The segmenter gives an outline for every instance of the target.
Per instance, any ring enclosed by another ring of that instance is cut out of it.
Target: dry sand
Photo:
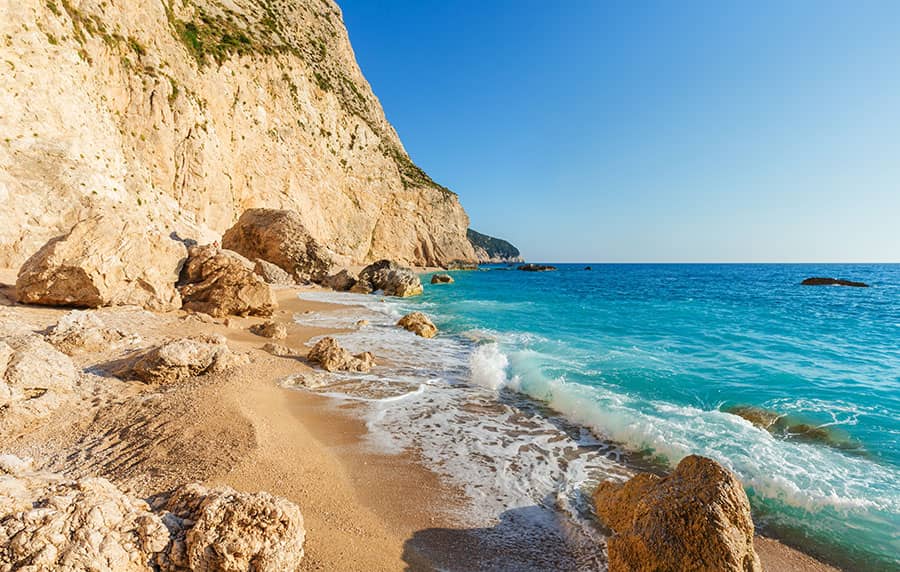
[[[145,496],[191,481],[227,485],[246,491],[264,490],[287,498],[300,505],[307,527],[306,555],[301,569],[336,571],[431,570],[427,561],[409,541],[418,531],[463,528],[449,517],[446,509],[464,501],[458,491],[444,484],[410,454],[393,456],[373,453],[360,444],[366,428],[352,406],[317,395],[277,386],[276,381],[289,375],[311,371],[301,358],[272,356],[260,349],[268,340],[249,333],[246,328],[263,320],[254,318],[218,320],[178,312],[162,315],[117,309],[103,310],[106,320],[126,326],[141,336],[143,345],[167,338],[204,333],[223,333],[234,351],[249,353],[250,363],[226,374],[204,376],[171,388],[160,389],[107,377],[98,378],[92,395],[0,446],[0,452],[32,456],[41,465],[75,476],[100,475]],[[14,327],[39,331],[56,322],[65,310],[12,305],[14,272],[0,270],[0,335]],[[289,336],[280,342],[305,356],[305,344],[311,337],[332,331],[296,325],[293,315],[309,311],[327,311],[332,305],[297,299],[297,289],[278,289],[280,309],[274,318],[288,325]],[[824,571],[833,569],[774,540],[758,537],[756,545],[766,571]],[[112,349],[105,355],[74,356],[81,367],[99,366],[122,356]],[[448,544],[446,550],[466,549]]]

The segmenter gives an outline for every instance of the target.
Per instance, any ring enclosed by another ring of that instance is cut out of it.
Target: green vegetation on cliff
[[[486,252],[488,258],[492,260],[497,260],[512,261],[520,259],[520,251],[508,241],[482,234],[470,228],[467,231],[467,238],[476,250],[476,254],[480,249]]]

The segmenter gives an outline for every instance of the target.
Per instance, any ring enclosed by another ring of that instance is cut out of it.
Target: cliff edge
[[[479,263],[516,263],[524,261],[520,254],[519,249],[505,240],[482,234],[472,229],[467,229],[467,237],[475,251],[476,257]]]

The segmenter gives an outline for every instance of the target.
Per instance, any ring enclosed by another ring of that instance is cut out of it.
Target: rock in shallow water
[[[732,473],[711,459],[693,455],[682,460],[670,475],[662,478],[647,474],[639,475],[625,483],[603,482],[594,490],[593,499],[598,517],[616,532],[607,543],[610,572],[647,572],[665,570],[688,570],[700,572],[761,572],[761,565],[753,547],[754,528],[750,513],[749,501],[740,483]]]
[[[447,274],[433,274],[429,283],[434,284],[449,284],[454,282],[453,278]]]
[[[399,319],[397,325],[422,337],[428,338],[432,338],[438,333],[438,329],[426,315],[420,312],[413,312]]]
[[[404,297],[417,295],[423,292],[421,281],[417,274],[409,268],[400,266],[391,260],[381,260],[368,266],[361,271],[357,282],[350,291],[357,293],[369,293],[381,291],[388,296]]]
[[[369,352],[364,352],[354,356],[347,350],[339,346],[338,342],[332,337],[325,337],[318,341],[308,353],[307,360],[313,363],[317,363],[324,369],[330,372],[341,371],[368,372],[374,365],[374,356]]]

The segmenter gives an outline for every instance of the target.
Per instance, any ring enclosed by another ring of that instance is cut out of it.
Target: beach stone
[[[447,274],[433,274],[430,283],[433,284],[449,284],[454,282],[453,278]]]
[[[67,234],[52,239],[22,265],[17,275],[16,292],[19,303],[97,308],[101,306],[136,305],[150,310],[163,312],[178,309],[182,303],[175,286],[186,252],[185,246],[144,221],[103,214],[89,218],[75,224]]]
[[[360,272],[358,282],[352,287],[351,292],[362,293],[370,293],[381,291],[388,296],[404,297],[417,295],[423,292],[421,281],[417,274],[409,268],[400,266],[395,262],[388,260],[381,260],[366,267]]]
[[[126,337],[124,333],[115,329],[108,328],[95,312],[89,311],[74,310],[61,317],[55,325],[50,328],[46,338],[52,345],[64,353],[70,356],[80,351],[85,352],[100,352]]]
[[[228,487],[206,488],[196,482],[178,488],[172,492],[152,499],[153,510],[162,515],[162,521],[169,530],[171,541],[166,549],[157,553],[155,561],[162,572],[202,571],[207,572],[281,572],[298,570],[304,553],[305,530],[303,517],[298,507],[292,502],[265,492],[253,493],[238,492]]]
[[[438,329],[428,317],[421,312],[413,312],[401,318],[397,323],[397,325],[422,337],[428,338],[432,338],[438,333]]]
[[[232,227],[225,232],[222,241],[223,248],[232,250],[250,259],[261,259],[276,265],[299,281],[318,281],[325,277],[332,264],[331,256],[310,234],[303,223],[299,214],[295,211],[263,208],[247,209]]]
[[[344,269],[339,272],[324,278],[321,283],[324,286],[332,289],[336,291],[350,291],[356,284],[358,280],[357,276],[348,270]]]
[[[250,326],[250,332],[259,336],[278,340],[286,338],[288,334],[287,328],[285,324],[271,321],[266,322]]]
[[[854,287],[863,287],[861,288],[870,287],[866,283],[826,277],[812,277],[802,280],[801,285],[807,286],[833,286],[831,285]]]
[[[220,249],[212,245],[190,247],[188,258],[181,273],[179,287],[185,309],[208,314],[214,317],[223,317],[230,314],[241,315],[270,316],[278,306],[274,293],[268,284],[253,271],[253,265],[247,259],[232,251]]]
[[[101,478],[67,479],[57,474],[35,471],[29,461],[5,454],[0,459],[0,570],[84,572],[150,572],[153,555],[166,547],[169,541],[169,533],[159,517],[151,513],[146,502],[125,494],[109,481]]]
[[[740,483],[732,473],[713,460],[694,454],[683,459],[671,474],[662,478],[651,475],[639,475],[625,483],[607,481],[600,484],[592,495],[598,517],[616,533],[607,542],[609,572],[632,571],[689,570],[701,572],[761,572],[761,565],[753,547],[754,528],[750,513],[749,501]]]
[[[265,351],[271,354],[278,357],[291,357],[295,355],[295,352],[290,348],[282,344],[268,342],[261,348]]]
[[[317,363],[328,372],[342,371],[369,372],[374,365],[374,356],[369,352],[364,352],[354,356],[347,350],[339,346],[338,342],[332,337],[325,337],[318,341],[308,353],[307,360],[313,363]]]
[[[256,259],[254,263],[254,272],[262,278],[266,283],[274,285],[291,286],[296,286],[296,282],[293,277],[284,270],[278,266],[262,259]]]
[[[144,351],[139,354],[116,372],[117,376],[126,379],[134,379],[150,384],[172,384],[194,376],[223,371],[242,362],[241,358],[230,351],[223,335],[210,335],[172,340]]]

